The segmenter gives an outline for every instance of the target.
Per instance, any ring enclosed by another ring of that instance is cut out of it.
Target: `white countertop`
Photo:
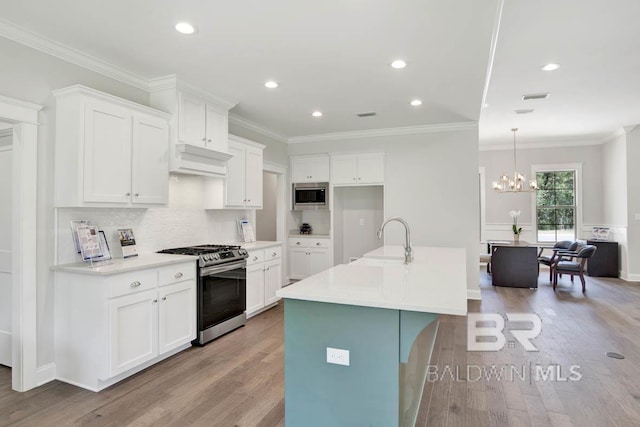
[[[52,266],[50,270],[93,275],[109,275],[116,274],[148,268],[156,267],[183,262],[194,261],[199,258],[196,256],[165,254],[150,253],[148,254],[141,254],[136,257],[114,259],[107,263],[97,263],[92,268],[89,263],[84,262],[80,263],[57,265]]]
[[[330,234],[306,234],[294,233],[290,233],[289,236],[291,238],[299,238],[297,237],[306,238],[330,238]]]
[[[404,249],[400,246],[385,246],[369,253],[362,258],[348,265],[339,265],[281,289],[277,293],[278,297],[312,301],[443,314],[466,315],[467,310],[466,261],[465,248],[414,247],[414,261],[408,265],[403,265]]]
[[[245,243],[244,242],[238,243],[234,243],[235,245],[239,245],[243,248],[247,250],[257,250],[275,246],[279,246],[282,245],[282,242],[276,241],[255,241],[257,242],[253,242]]]

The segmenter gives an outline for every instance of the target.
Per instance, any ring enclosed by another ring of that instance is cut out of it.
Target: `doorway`
[[[277,214],[278,174],[264,170],[263,175],[263,208],[256,211],[256,239],[259,241],[277,241]]]
[[[0,364],[8,367],[12,366],[12,267],[12,211],[13,187],[12,183],[13,159],[12,147],[13,133],[13,125],[0,121],[0,200],[3,200],[0,204]]]

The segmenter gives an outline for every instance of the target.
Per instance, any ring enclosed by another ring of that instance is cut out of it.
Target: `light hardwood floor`
[[[491,287],[489,275],[481,273],[482,301],[469,301],[469,312],[505,313],[510,312],[537,313],[544,320],[541,335],[533,341],[540,352],[526,352],[518,345],[495,352],[466,352],[466,318],[443,315],[432,361],[441,374],[448,365],[453,375],[438,375],[441,380],[426,383],[417,426],[640,426],[640,284],[613,279],[587,278],[587,295],[582,295],[578,281],[572,286],[568,278],[562,279],[555,294],[547,281],[548,275],[542,270],[537,290]],[[10,390],[10,370],[0,366],[0,425],[33,426],[87,425],[92,426],[284,426],[283,355],[283,309],[279,306],[250,320],[246,326],[200,348],[192,348],[146,370],[100,393],[93,393],[56,381],[26,393],[15,393]],[[477,380],[477,368],[472,368],[470,379],[466,375],[466,367],[531,366],[561,365],[562,377],[567,377],[569,365],[580,365],[581,381],[521,380],[518,376]],[[627,356],[624,360],[606,358],[606,351],[616,351]]]

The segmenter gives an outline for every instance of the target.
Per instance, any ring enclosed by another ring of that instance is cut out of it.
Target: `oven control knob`
[[[205,254],[204,257],[205,260],[211,260],[211,255],[209,254]]]
[[[220,259],[220,255],[216,253],[217,254],[213,254],[212,257],[212,259],[216,260]]]

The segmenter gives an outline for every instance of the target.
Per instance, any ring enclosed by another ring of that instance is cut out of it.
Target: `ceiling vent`
[[[524,101],[533,100],[543,100],[547,99],[550,95],[550,93],[541,93],[537,94],[526,94],[522,96],[522,100]]]
[[[521,115],[522,114],[529,114],[534,112],[534,109],[521,109],[517,110],[514,110],[515,114]]]
[[[377,113],[375,112],[364,112],[360,113],[356,113],[356,116],[360,117],[360,118],[376,116]]]

